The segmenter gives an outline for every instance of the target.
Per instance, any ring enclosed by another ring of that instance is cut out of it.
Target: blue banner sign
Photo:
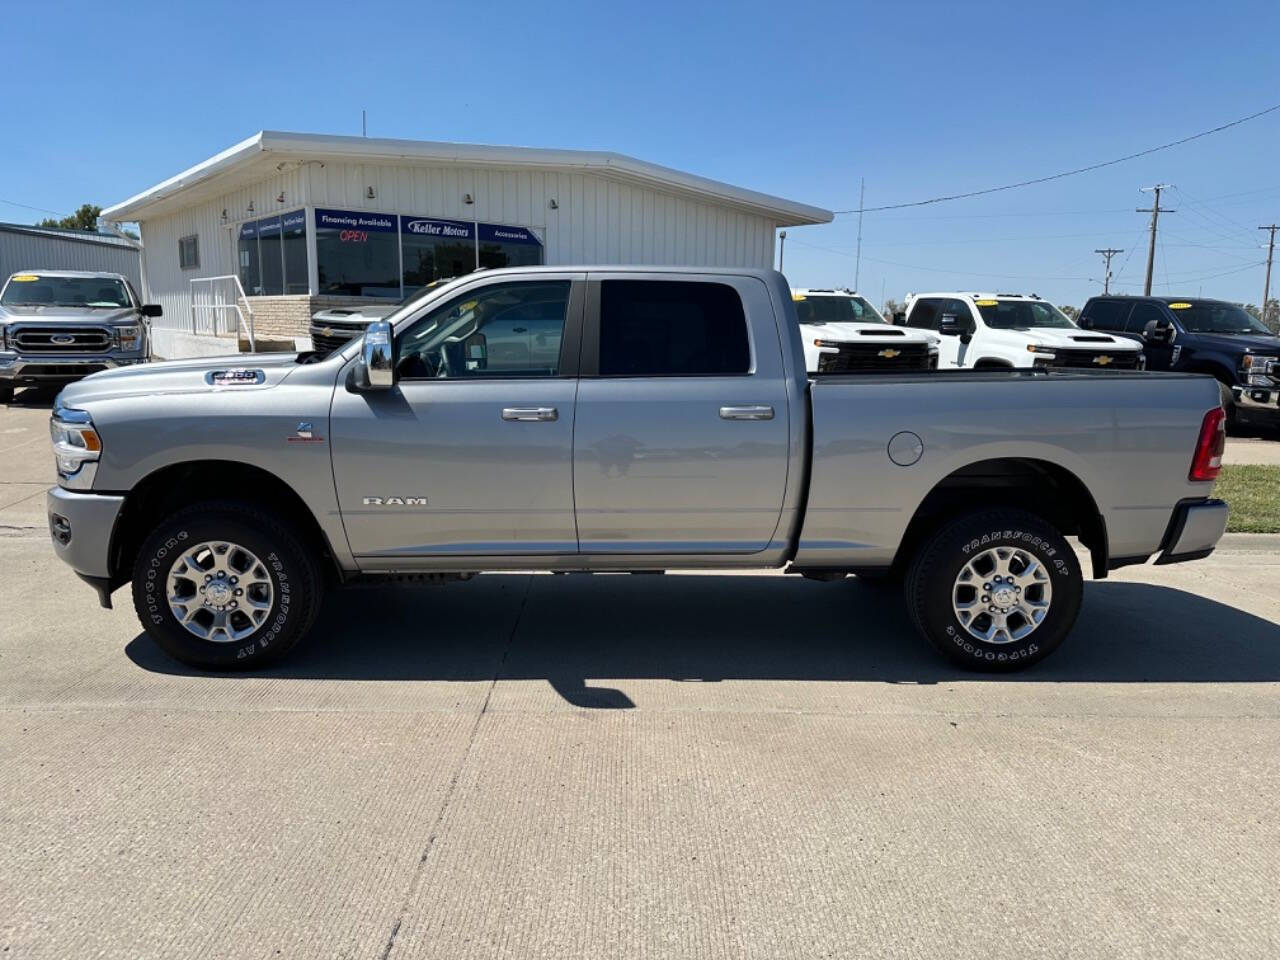
[[[332,229],[355,230],[367,232],[395,232],[397,228],[397,217],[393,214],[333,210],[316,208],[315,213],[315,222],[317,229]]]
[[[297,229],[303,229],[305,225],[305,210],[299,210],[293,212],[284,214],[282,218],[283,229],[287,231]]]
[[[475,225],[471,222],[415,217],[400,216],[400,229],[402,234],[463,241],[471,241],[475,234]]]
[[[242,224],[240,228],[239,235],[240,239],[246,239],[258,236],[258,225],[257,221],[251,221]]]
[[[279,217],[274,217],[261,220],[257,222],[258,234],[260,237],[277,236],[281,233],[281,221]]]
[[[478,227],[480,243],[509,243],[542,245],[541,241],[529,228],[480,223]]]

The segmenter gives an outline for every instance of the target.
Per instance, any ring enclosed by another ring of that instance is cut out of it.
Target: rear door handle
[[[738,406],[722,406],[719,410],[719,415],[722,419],[731,420],[772,420],[774,416],[774,408],[770,405],[742,405]]]
[[[502,419],[506,421],[556,421],[558,417],[558,410],[553,407],[508,407],[502,409]]]

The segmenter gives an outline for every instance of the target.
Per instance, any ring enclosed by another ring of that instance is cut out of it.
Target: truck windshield
[[[1049,327],[1056,328],[1071,328],[1075,326],[1064,314],[1051,304],[1041,301],[980,299],[975,301],[985,323],[990,327],[996,329],[1024,329]]]
[[[849,322],[872,323],[885,323],[883,319],[863,297],[851,295],[845,296],[809,296],[798,294],[793,297],[799,322],[803,324],[816,324]]]
[[[76,277],[29,274],[18,274],[11,277],[0,299],[0,306],[48,306],[94,308],[118,308],[132,306],[124,281],[108,277]]]
[[[1197,301],[1175,301],[1168,304],[1185,330],[1198,333],[1245,334],[1271,335],[1271,331],[1263,324],[1238,305],[1217,302]]]

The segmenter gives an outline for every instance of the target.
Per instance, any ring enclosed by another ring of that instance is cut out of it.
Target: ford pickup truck
[[[66,383],[99,370],[146,362],[150,355],[149,318],[162,315],[160,305],[143,305],[128,279],[118,274],[68,271],[22,271],[9,277],[0,291],[0,402],[9,402],[16,387]]]
[[[788,282],[773,270],[531,266],[477,273],[432,290],[322,360],[311,354],[178,361],[98,373],[63,389],[50,421],[59,482],[47,495],[53,549],[109,604],[112,591],[128,582],[141,624],[165,652],[188,664],[211,669],[255,668],[284,656],[311,629],[324,591],[349,581],[376,578],[447,580],[498,570],[651,571],[697,568],[780,568],[813,578],[901,577],[914,626],[943,654],[968,667],[1005,671],[1039,661],[1062,643],[1081,608],[1083,570],[1068,536],[1086,546],[1093,577],[1126,563],[1186,561],[1209,554],[1225,529],[1227,507],[1211,496],[1224,442],[1218,385],[1209,377],[1176,373],[1045,369],[808,375]]]

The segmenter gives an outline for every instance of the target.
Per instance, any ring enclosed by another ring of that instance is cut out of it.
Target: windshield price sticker
[[[1170,309],[1177,310],[1188,309],[1192,308],[1193,304],[1186,302],[1175,302],[1168,305]]]
[[[998,305],[998,301],[994,299],[981,299],[975,301],[975,304],[980,307],[989,307]]]
[[[11,278],[12,282],[22,283],[29,282],[37,282],[40,278],[36,275],[32,275],[27,274],[23,275],[16,275]]]

